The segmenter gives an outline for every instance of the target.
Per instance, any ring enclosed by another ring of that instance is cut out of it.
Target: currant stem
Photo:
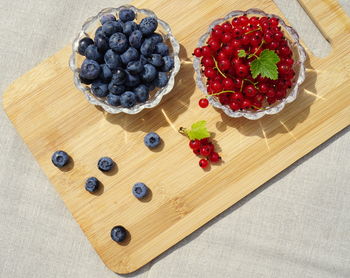
[[[257,28],[257,29],[246,32],[245,35],[248,34],[249,34],[256,31],[261,31],[262,30],[260,26]]]
[[[224,90],[226,91],[223,91],[216,93],[211,94],[208,96],[205,97],[208,98],[211,96],[215,96],[225,93],[235,93],[235,91],[228,90]]]
[[[244,81],[247,81],[251,83],[252,85],[253,83],[253,85],[257,90],[258,88],[256,86],[256,84],[260,83],[258,82],[254,82],[249,79],[244,79]]]
[[[178,130],[179,133],[185,136],[187,136],[187,129],[183,127],[180,127]]]
[[[213,68],[217,69],[220,74],[225,78],[226,78],[226,75],[219,69],[218,64],[215,58],[214,57],[213,55],[212,57],[214,61],[215,65],[215,67]]]

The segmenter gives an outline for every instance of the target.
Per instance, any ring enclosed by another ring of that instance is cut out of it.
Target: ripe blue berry
[[[151,54],[149,59],[149,63],[155,66],[156,67],[160,67],[162,66],[164,62],[161,55],[159,54]]]
[[[139,26],[141,31],[144,35],[149,35],[151,34],[157,29],[158,23],[157,19],[153,17],[147,17],[142,19]]]
[[[141,46],[143,39],[143,35],[141,31],[139,30],[135,30],[130,34],[129,39],[130,46],[135,47],[133,48],[139,49]]]
[[[174,66],[174,58],[169,56],[164,56],[163,58],[164,64],[162,68],[162,71],[167,72],[171,70]]]
[[[120,9],[119,16],[120,20],[124,21],[122,22],[133,21],[135,18],[135,14],[133,10],[129,9],[122,9],[121,11]]]
[[[122,53],[126,51],[128,47],[128,40],[124,33],[117,32],[112,35],[109,40],[109,45],[111,49],[118,53]]]
[[[139,199],[141,199],[145,197],[149,192],[149,190],[147,186],[143,183],[140,182],[133,185],[132,192],[135,197]]]
[[[86,59],[82,64],[80,73],[83,78],[91,80],[96,79],[99,75],[101,71],[100,65],[95,61],[93,60]]]
[[[134,106],[135,105],[137,101],[136,102],[136,97],[135,93],[134,93],[130,91],[127,91],[123,93],[120,98],[121,106],[126,108],[130,108]]]
[[[98,169],[104,172],[106,172],[112,170],[112,167],[113,169],[115,163],[114,162],[111,158],[107,157],[103,157],[99,159],[98,164]]]
[[[166,72],[158,72],[158,75],[155,80],[155,85],[160,88],[161,88],[167,85],[168,81],[168,76]]]
[[[130,73],[127,70],[126,72],[127,76],[126,80],[125,85],[129,87],[135,87],[139,85],[140,83],[140,79],[139,75],[134,75]]]
[[[99,183],[98,179],[94,177],[91,177],[87,179],[85,184],[85,188],[88,192],[92,193],[96,191],[97,191],[98,187],[99,187]]]
[[[111,94],[111,93],[107,95],[106,99],[107,103],[113,106],[119,106],[120,104],[120,97],[119,95]]]
[[[108,92],[108,86],[107,84],[100,81],[96,81],[92,83],[91,88],[92,93],[96,96],[102,98],[107,96]]]
[[[144,138],[144,142],[146,146],[150,148],[154,148],[156,147],[160,144],[161,140],[160,136],[157,133],[153,132],[149,132]]]
[[[127,65],[129,62],[138,60],[139,58],[139,53],[135,48],[131,47],[130,47],[120,56],[122,61],[125,64],[123,65]]]
[[[140,52],[145,56],[150,56],[154,51],[156,45],[153,40],[149,39],[145,39],[140,48]]]
[[[136,97],[138,102],[142,103],[146,102],[149,98],[149,90],[147,86],[143,84],[142,84],[134,88],[134,93],[135,91]]]
[[[155,42],[156,44],[159,43],[163,42],[163,37],[158,33],[155,33],[151,34],[148,38]]]
[[[132,21],[127,21],[129,22],[125,22],[123,26],[123,33],[128,36],[130,36],[132,32],[138,29],[138,25],[136,23]]]
[[[102,57],[101,53],[98,51],[97,46],[94,45],[90,45],[86,48],[85,53],[86,58],[92,60],[97,61],[101,61]]]
[[[116,226],[112,228],[111,233],[111,238],[118,243],[122,242],[126,239],[127,233],[126,229],[124,227],[120,226]]]
[[[102,64],[101,66],[100,64],[101,72],[99,76],[100,79],[105,82],[109,82],[111,80],[112,76],[112,72],[109,67],[105,64]]]
[[[65,152],[60,150],[58,151],[57,151],[52,155],[51,160],[54,165],[59,168],[61,168],[68,164],[69,160],[70,160],[68,154]]]
[[[162,43],[157,43],[155,46],[155,53],[159,54],[163,56],[164,56],[168,55],[169,51],[169,49],[167,45],[161,42]]]
[[[155,67],[154,66],[150,64],[146,64],[145,66],[144,64],[144,70],[141,75],[142,80],[146,82],[150,82],[154,80],[155,79],[157,75],[157,71]]]
[[[94,42],[91,38],[85,37],[86,38],[82,38],[79,42],[78,49],[79,54],[83,55],[84,57],[85,55],[85,51],[88,46],[94,44]]]
[[[112,14],[107,14],[103,15],[100,19],[100,21],[102,25],[107,22],[110,21],[115,21],[116,19],[114,15]]]
[[[127,64],[127,68],[128,72],[130,72],[132,74],[136,74],[141,73],[144,69],[144,67],[141,61],[139,60],[137,61],[132,61]]]
[[[111,70],[115,70],[118,68],[122,66],[122,62],[120,56],[111,49],[110,49],[105,53],[104,58],[105,63]]]

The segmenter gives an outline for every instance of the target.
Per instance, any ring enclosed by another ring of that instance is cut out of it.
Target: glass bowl
[[[286,104],[294,101],[298,94],[299,88],[305,79],[305,68],[304,63],[306,59],[306,54],[304,49],[299,42],[299,37],[296,31],[285,23],[279,16],[272,14],[268,14],[258,9],[250,9],[246,11],[235,10],[231,12],[224,17],[214,21],[209,25],[208,32],[201,36],[198,43],[198,47],[205,45],[211,31],[215,25],[220,24],[233,18],[234,17],[244,15],[265,17],[274,17],[279,19],[279,23],[285,36],[293,53],[294,64],[292,68],[295,72],[295,75],[292,81],[292,87],[287,92],[287,96],[283,99],[275,102],[274,104],[264,107],[264,109],[254,111],[250,110],[233,111],[228,105],[222,105],[215,96],[210,96],[207,91],[206,84],[206,78],[202,73],[200,61],[200,58],[195,57],[193,64],[196,73],[195,80],[198,87],[208,99],[210,104],[215,107],[223,110],[226,115],[233,118],[244,117],[251,120],[255,120],[267,115],[275,114],[279,112],[284,108]]]
[[[153,108],[159,104],[164,95],[168,94],[173,89],[176,75],[180,68],[179,51],[180,47],[178,42],[173,35],[170,26],[164,21],[158,18],[152,10],[142,9],[137,9],[136,7],[129,5],[125,5],[117,8],[106,8],[102,10],[95,16],[88,18],[83,25],[81,30],[74,40],[72,45],[73,51],[69,61],[69,65],[74,74],[74,85],[82,92],[83,92],[87,99],[90,103],[102,107],[107,112],[113,114],[121,113],[122,112],[128,114],[136,114],[146,108]],[[169,47],[169,56],[174,57],[174,66],[169,75],[169,80],[166,86],[162,88],[153,90],[150,94],[150,99],[144,103],[139,103],[130,108],[126,108],[119,106],[111,106],[103,99],[96,97],[91,91],[89,86],[80,82],[79,75],[80,67],[85,58],[85,57],[78,53],[79,40],[85,37],[94,38],[94,34],[97,28],[101,25],[99,19],[106,14],[113,14],[117,16],[120,10],[126,8],[133,10],[136,15],[135,22],[138,23],[145,17],[149,16],[157,18],[158,23],[158,27],[155,32],[160,33],[163,37],[164,41]]]

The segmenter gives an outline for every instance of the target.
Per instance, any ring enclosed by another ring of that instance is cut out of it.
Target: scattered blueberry
[[[110,171],[114,166],[115,163],[114,162],[111,158],[107,157],[103,157],[99,159],[98,164],[98,169],[104,172]]]
[[[114,73],[112,77],[112,81],[117,85],[121,85],[125,83],[127,78],[127,74],[125,70],[121,68],[117,68]]]
[[[158,33],[155,33],[151,34],[148,38],[152,40],[155,44],[163,42],[163,37]]]
[[[117,32],[112,35],[109,40],[109,44],[110,48],[118,53],[123,53],[128,47],[128,40],[124,33]]]
[[[144,65],[144,70],[142,74],[141,73],[142,80],[146,82],[150,82],[154,80],[156,78],[157,72],[156,68],[152,65],[151,64],[148,64]]]
[[[169,56],[164,56],[163,58],[164,64],[162,68],[162,71],[167,72],[171,70],[174,66],[174,58]]]
[[[145,197],[149,192],[149,188],[143,183],[140,182],[133,185],[132,192],[135,197],[139,199],[141,199]]]
[[[127,233],[126,229],[124,227],[120,226],[116,226],[112,228],[111,232],[111,236],[112,240],[116,241],[118,243],[122,242],[126,239]]]
[[[83,63],[82,62],[81,70],[80,74],[83,78],[91,80],[96,79],[99,75],[101,70],[100,66],[97,62],[93,60],[85,59]]]
[[[160,88],[161,88],[167,85],[168,81],[168,76],[166,72],[158,72],[158,75],[155,80],[155,85]]]
[[[152,54],[155,49],[156,44],[150,39],[145,39],[140,48],[141,55],[142,53],[144,56],[148,56]]]
[[[98,51],[97,46],[93,45],[89,45],[86,49],[85,51],[85,55],[87,59],[93,60],[96,61],[100,61],[102,58],[102,56],[100,52]]]
[[[127,70],[126,72],[127,76],[126,80],[125,85],[129,87],[135,87],[139,85],[140,83],[140,79],[138,75],[134,75],[130,73]]]
[[[104,83],[100,81],[96,81],[92,83],[91,88],[92,91],[95,96],[102,98],[107,96],[108,92],[108,84]]]
[[[105,64],[102,64],[101,66],[100,64],[101,72],[99,76],[100,80],[104,82],[109,82],[111,80],[112,76],[112,72],[110,68]]]
[[[156,67],[161,67],[163,64],[164,63],[161,55],[159,54],[151,54],[149,59],[148,59],[150,64],[151,64]]]
[[[130,36],[132,32],[138,29],[138,25],[136,23],[132,21],[127,21],[129,22],[125,22],[123,26],[123,33],[128,36]]]
[[[108,84],[108,89],[111,94],[119,95],[123,94],[126,90],[126,87],[123,85],[119,85],[115,84],[113,80]]]
[[[120,56],[111,49],[110,49],[105,53],[104,58],[105,63],[111,70],[115,70],[118,68],[122,66],[122,64]]]
[[[122,22],[133,21],[135,18],[135,14],[133,10],[129,9],[122,9],[121,11],[120,9],[119,16],[120,20],[124,21]]]
[[[99,34],[99,35],[95,37],[94,42],[97,48],[100,53],[105,53],[109,48],[109,43],[108,38],[101,34]]]
[[[87,179],[85,185],[85,189],[89,192],[91,193],[96,192],[99,186],[99,182],[100,183],[98,179],[94,177],[91,177]]]
[[[55,152],[54,153],[51,158],[52,163],[56,166],[56,167],[61,168],[68,164],[69,160],[70,160],[68,154],[65,152],[61,150]]]
[[[120,102],[122,107],[129,108],[133,107],[136,103],[136,96],[133,92],[129,91],[127,91],[123,93],[120,98]]]
[[[154,132],[149,132],[144,138],[144,142],[146,146],[150,148],[154,148],[158,146],[159,145],[161,140],[159,135],[158,134]]]
[[[116,21],[116,17],[112,14],[107,14],[103,15],[100,19],[100,21],[102,25],[107,22],[110,21]]]
[[[105,23],[102,26],[102,30],[103,34],[107,37],[109,37],[113,34],[117,32],[118,32],[117,27],[117,25],[115,25],[115,21],[109,21]]]
[[[169,49],[167,45],[163,43],[157,43],[155,46],[155,53],[159,54],[163,56],[164,56],[168,55],[169,51]]]
[[[149,98],[149,89],[146,85],[142,84],[141,84],[134,89],[134,93],[136,94],[136,98],[138,102],[142,103],[146,102]]]
[[[122,63],[123,62],[126,66],[130,61],[134,61],[139,59],[139,53],[135,48],[131,47],[129,47],[121,56]]]
[[[127,64],[127,68],[128,72],[130,72],[132,74],[136,74],[141,73],[144,69],[144,67],[140,60],[136,61],[132,61]]]
[[[85,37],[83,38],[79,41],[78,49],[78,53],[84,56],[85,56],[85,51],[88,46],[94,44],[94,42],[91,38]]]
[[[157,19],[153,17],[147,17],[142,19],[139,26],[141,31],[144,35],[149,35],[151,34],[157,29],[158,23]]]
[[[143,38],[142,32],[139,30],[135,30],[130,34],[129,39],[130,46],[135,47],[133,48],[139,49],[141,46]]]
[[[120,104],[120,97],[121,96],[117,95],[111,93],[107,95],[106,99],[107,103],[113,106],[119,106]]]

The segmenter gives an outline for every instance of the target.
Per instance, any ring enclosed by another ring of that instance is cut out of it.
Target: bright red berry
[[[210,48],[214,51],[217,51],[220,47],[220,42],[217,40],[213,40],[208,43],[208,44]]]
[[[244,99],[243,94],[240,92],[236,92],[231,95],[231,100],[237,102],[242,102]]]
[[[205,168],[209,165],[209,164],[208,160],[204,159],[201,159],[199,162],[199,166],[204,169]]]
[[[243,89],[243,93],[248,97],[252,97],[256,95],[257,91],[255,87],[252,85],[250,84],[246,86]]]
[[[240,107],[239,103],[238,103],[234,101],[233,101],[229,103],[229,106],[231,110],[236,111],[240,109]]]
[[[260,92],[266,94],[266,93],[268,90],[268,85],[264,83],[260,83],[262,84],[259,84],[259,88]]]
[[[218,62],[218,64],[219,68],[223,71],[225,71],[229,69],[231,65],[229,60],[227,59],[225,59]]]
[[[205,108],[208,107],[209,103],[208,99],[204,98],[201,98],[199,101],[199,105],[201,108]]]
[[[194,55],[197,57],[201,57],[202,55],[202,49],[200,48],[196,48],[194,51]]]
[[[241,105],[241,108],[244,109],[251,107],[252,104],[251,104],[250,100],[246,99],[244,99]]]
[[[205,68],[204,73],[204,75],[208,78],[214,78],[217,74],[215,70],[213,69],[215,68],[207,67],[209,68]]]
[[[221,158],[217,152],[212,152],[209,157],[209,160],[214,163],[218,162],[222,159]]]
[[[215,65],[215,63],[212,57],[208,57],[206,56],[201,59],[201,64],[205,67],[214,67]]]
[[[221,83],[222,82],[216,81],[214,81],[211,86],[213,90],[213,91],[217,93],[222,91],[223,87]]]
[[[193,153],[196,155],[200,155],[200,150],[198,148],[197,150],[193,150]]]
[[[227,43],[231,41],[233,37],[231,33],[224,33],[223,37],[221,38],[222,42]]]
[[[205,145],[200,148],[200,153],[201,155],[206,157],[207,156],[211,153],[211,148],[207,145]]]
[[[204,139],[200,139],[201,146],[202,145],[204,145],[209,143],[209,138],[202,138]]]
[[[211,50],[208,46],[203,46],[202,49],[202,55],[205,56],[211,56],[212,55]]]
[[[197,139],[193,140],[190,140],[189,143],[189,147],[193,150],[199,150],[201,146],[201,144],[199,140]]]
[[[221,39],[223,35],[223,30],[221,29],[213,29],[212,34],[213,37],[217,39]]]
[[[235,65],[236,74],[240,77],[244,78],[245,77],[249,74],[249,67],[247,65],[243,64],[238,64],[240,65]]]
[[[222,84],[223,82],[223,86],[225,90],[233,90],[234,86],[234,83],[232,79],[228,77],[226,78],[224,78]]]

